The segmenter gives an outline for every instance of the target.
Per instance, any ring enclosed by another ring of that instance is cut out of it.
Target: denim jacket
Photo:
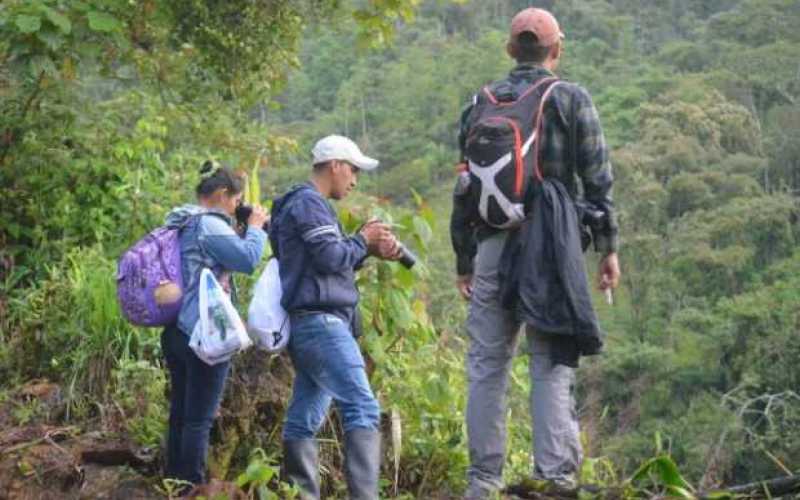
[[[258,228],[248,227],[244,239],[233,230],[231,218],[223,212],[194,205],[184,205],[172,210],[166,217],[166,226],[181,226],[180,240],[184,297],[177,325],[184,334],[191,335],[199,318],[198,301],[199,278],[203,268],[209,268],[228,292],[230,292],[230,276],[232,272],[252,273],[261,259],[267,238],[266,233]]]

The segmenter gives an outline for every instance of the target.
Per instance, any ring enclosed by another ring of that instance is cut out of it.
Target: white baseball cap
[[[313,160],[313,164],[318,164],[333,160],[345,161],[353,165],[362,170],[373,170],[379,165],[379,161],[364,155],[355,142],[346,137],[338,135],[329,135],[318,141],[314,146],[312,150]]]

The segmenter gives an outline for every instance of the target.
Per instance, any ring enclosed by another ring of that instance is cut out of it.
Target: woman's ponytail
[[[234,173],[230,168],[212,160],[206,160],[202,165],[200,169],[200,181],[196,189],[196,193],[199,198],[208,198],[221,188],[227,190],[229,195],[234,195],[240,193],[243,188],[243,182],[242,178]]]

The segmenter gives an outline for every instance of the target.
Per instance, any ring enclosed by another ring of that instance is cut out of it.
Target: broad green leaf
[[[248,466],[247,473],[252,482],[259,483],[264,483],[268,482],[271,478],[275,472],[271,468],[260,462],[256,462]]]
[[[15,23],[21,33],[33,33],[37,31],[41,28],[41,19],[38,17],[23,14],[16,17]]]
[[[675,488],[676,495],[681,490],[693,490],[690,484],[683,478],[671,457],[664,455],[653,458],[644,463],[634,474],[631,481],[637,481],[645,479],[651,475],[654,475],[660,484],[668,488]]]
[[[95,11],[90,11],[87,16],[89,22],[89,26],[92,30],[100,32],[111,32],[119,30],[122,26],[119,20],[107,13]]]
[[[399,283],[405,288],[412,288],[416,280],[413,271],[401,266],[396,273],[396,277]]]
[[[242,473],[237,476],[235,483],[237,486],[241,488],[248,484],[250,481],[247,473]]]
[[[673,495],[680,498],[692,499],[696,498],[690,491],[684,488],[676,486],[667,486],[667,490]]]
[[[53,23],[61,32],[65,34],[70,34],[72,26],[70,21],[67,17],[52,9],[45,9],[45,14],[49,21]]]
[[[36,33],[37,38],[45,44],[50,51],[55,51],[59,49],[63,44],[64,40],[63,36],[57,32],[51,29],[41,30]]]
[[[38,55],[32,58],[29,64],[30,72],[33,77],[37,77],[43,73],[48,76],[54,77],[58,75],[58,71],[52,60],[48,56]]]
[[[425,219],[421,217],[415,216],[413,219],[413,223],[416,233],[419,237],[422,242],[427,245],[431,240],[433,235],[431,228]]]

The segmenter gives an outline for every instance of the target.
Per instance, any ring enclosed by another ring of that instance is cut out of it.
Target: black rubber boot
[[[355,429],[345,434],[345,472],[350,496],[350,500],[378,500],[378,483],[380,470],[381,450],[381,435],[376,431],[365,429]]]
[[[284,455],[283,459],[284,473],[285,478],[301,490],[299,500],[320,500],[318,445],[316,439],[298,439],[296,440],[283,440]]]

